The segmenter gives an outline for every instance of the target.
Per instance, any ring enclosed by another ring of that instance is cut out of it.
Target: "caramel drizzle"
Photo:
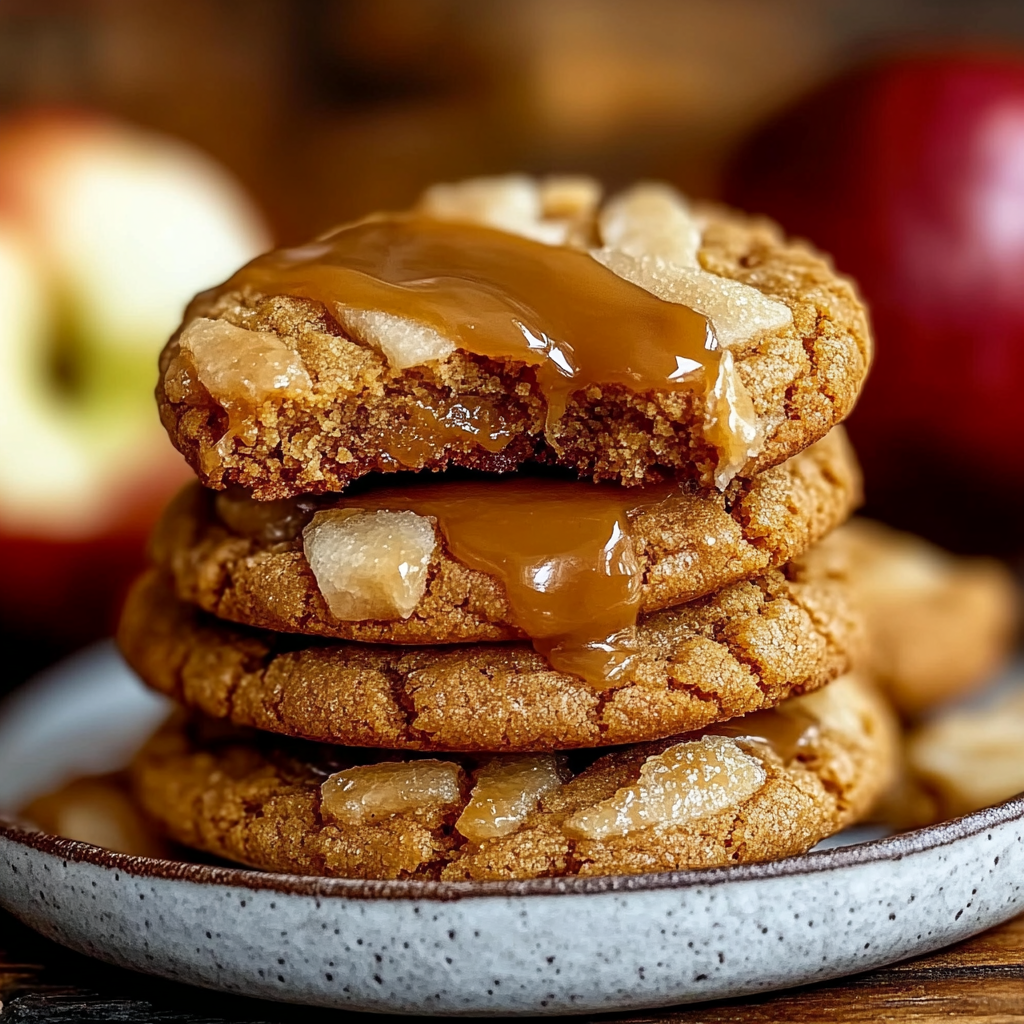
[[[337,315],[345,310],[378,311],[429,326],[462,350],[479,356],[520,361],[537,368],[537,381],[547,401],[546,431],[551,434],[572,395],[593,386],[618,385],[638,393],[701,388],[707,394],[716,381],[720,354],[712,325],[706,317],[681,304],[666,301],[612,273],[583,250],[554,246],[480,225],[436,220],[416,213],[374,217],[338,229],[321,240],[296,248],[277,250],[256,258],[212,294],[249,290],[268,295],[283,294],[315,300]]]
[[[642,581],[633,541],[629,512],[663,502],[678,492],[670,485],[632,490],[586,483],[515,478],[494,482],[459,482],[376,491],[339,502],[338,506],[373,510],[408,511],[435,518],[452,557],[469,567],[496,577],[505,587],[513,624],[524,632],[555,669],[581,676],[597,688],[620,685],[630,679],[636,660],[636,622],[642,594]]]

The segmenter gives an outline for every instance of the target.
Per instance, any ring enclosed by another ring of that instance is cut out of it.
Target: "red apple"
[[[727,178],[726,197],[737,205],[767,214],[832,254],[839,269],[856,277],[870,306],[877,342],[877,362],[849,426],[866,467],[869,499],[877,510],[961,547],[1003,547],[1016,538],[986,536],[989,527],[1013,528],[1024,493],[1024,60],[1003,56],[943,55],[889,60],[851,72],[804,99],[754,136],[740,151]]]
[[[56,633],[88,635],[109,618],[111,600],[140,559],[144,537],[160,505],[187,474],[160,427],[152,395],[158,353],[192,294],[221,280],[270,243],[263,221],[237,184],[213,162],[183,143],[94,115],[46,111],[0,122],[0,441],[0,615],[7,624],[58,625]]]

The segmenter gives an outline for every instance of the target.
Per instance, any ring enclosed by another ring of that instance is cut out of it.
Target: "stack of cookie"
[[[163,356],[157,394],[164,424],[200,479],[169,508],[153,542],[153,566],[129,595],[118,639],[142,680],[187,708],[144,747],[131,769],[136,798],[176,841],[263,869],[370,878],[490,879],[653,871],[761,860],[800,852],[863,815],[885,784],[895,755],[892,721],[884,703],[850,672],[861,635],[842,566],[804,553],[847,518],[859,499],[859,471],[839,423],[853,405],[871,358],[866,318],[851,286],[807,247],[785,241],[773,226],[715,208],[694,209],[669,188],[642,184],[604,202],[591,180],[509,178],[435,187],[410,212],[366,218],[299,248],[267,254],[194,302]]]

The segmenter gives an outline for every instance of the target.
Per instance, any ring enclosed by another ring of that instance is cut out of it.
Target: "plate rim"
[[[687,890],[721,886],[728,883],[793,877],[893,860],[952,844],[1013,821],[1024,821],[1024,792],[993,806],[929,826],[853,845],[769,861],[692,870],[586,877],[572,876],[484,882],[409,880],[370,880],[270,872],[240,867],[226,867],[126,854],[39,831],[0,814],[0,839],[71,862],[89,864],[139,877],[274,892],[282,895],[334,899],[450,902],[478,898],[575,895]]]

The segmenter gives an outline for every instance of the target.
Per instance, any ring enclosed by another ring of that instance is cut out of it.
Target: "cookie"
[[[82,777],[71,781],[50,792],[36,798],[20,811],[19,817],[48,834],[60,836],[131,855],[163,858],[171,856],[172,852],[160,834],[139,810],[123,772],[105,775]]]
[[[713,730],[591,755],[532,754],[433,758],[279,741],[196,722],[176,721],[157,734],[137,756],[132,771],[136,793],[144,809],[180,843],[259,868],[304,874],[389,879],[495,880],[551,876],[625,874],[707,867],[772,859],[800,853],[864,815],[892,777],[897,735],[888,705],[857,679],[848,675],[820,691]]]
[[[903,815],[914,814],[918,824],[955,817],[1008,799],[1024,791],[1024,691],[1019,686],[983,707],[950,710],[912,730],[907,739],[906,758],[910,779],[918,791],[912,807],[899,808]]]
[[[872,346],[865,312],[852,284],[806,244],[788,240],[771,223],[718,207],[693,207],[665,186],[639,185],[599,206],[594,182],[513,178],[469,182],[430,190],[413,211],[350,224],[308,245],[261,256],[220,287],[197,297],[161,357],[157,399],[170,437],[208,488],[242,485],[261,501],[341,490],[367,473],[455,466],[500,473],[532,462],[563,465],[583,478],[633,485],[677,478],[723,489],[734,476],[746,478],[789,459],[824,435],[852,409],[868,368]]]
[[[1012,655],[1020,620],[1020,594],[1011,572],[993,559],[956,557],[915,536],[869,520],[855,519],[817,545],[808,556],[809,561],[835,559],[848,570],[851,596],[864,616],[867,632],[865,659],[857,665],[875,677],[905,716],[916,717],[939,704],[964,695],[985,684]]]
[[[556,671],[526,643],[455,645],[448,647],[400,647],[310,639],[227,625],[178,600],[158,570],[150,570],[137,582],[126,602],[117,640],[129,664],[149,686],[210,716],[290,736],[336,744],[402,749],[512,751],[584,747],[637,742],[689,731],[776,704],[790,695],[817,689],[849,668],[860,638],[860,622],[848,611],[842,579],[803,574],[792,567],[733,585],[698,601],[646,617],[638,628],[638,662],[631,681],[601,690],[575,675]]]
[[[192,485],[166,511],[151,547],[157,563],[172,576],[178,596],[223,619],[272,630],[381,643],[438,643],[490,641],[523,638],[502,582],[493,575],[471,568],[454,557],[439,527],[421,595],[405,618],[346,621],[333,615],[304,552],[302,532],[317,510],[342,506],[366,508],[372,502],[373,491],[341,500],[296,499],[268,506],[231,492],[212,493]],[[629,512],[629,527],[640,586],[639,611],[649,612],[688,602],[792,560],[847,518],[860,499],[860,475],[849,443],[841,426],[804,452],[742,484],[737,481],[725,495],[715,489],[698,490]],[[492,500],[501,501],[500,485]]]

